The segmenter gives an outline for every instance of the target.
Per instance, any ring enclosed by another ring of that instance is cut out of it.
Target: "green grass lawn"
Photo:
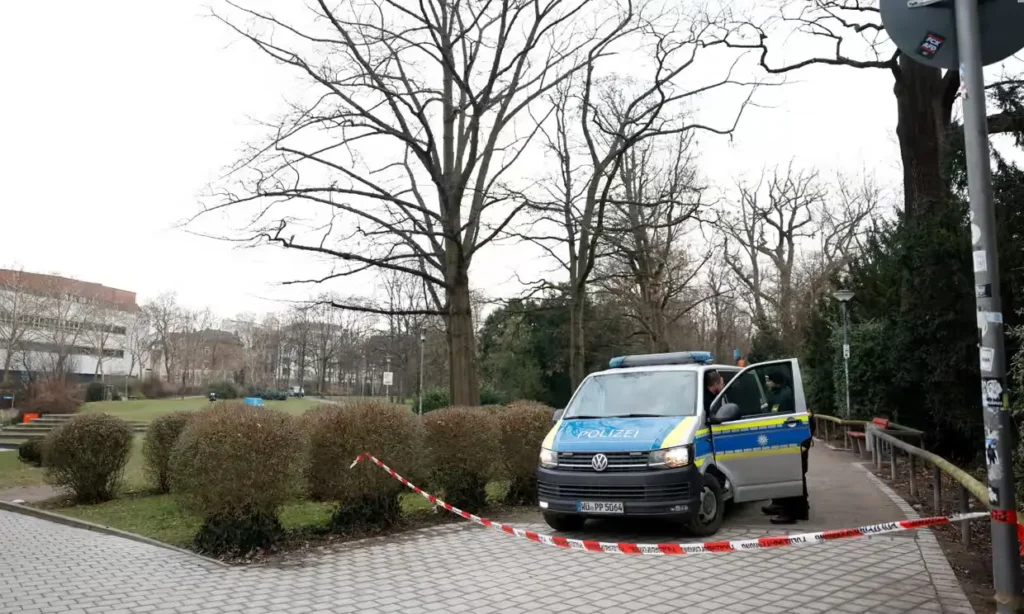
[[[16,451],[5,451],[0,453],[0,490],[17,487],[38,485],[43,483],[42,475],[43,470],[18,461],[18,455]]]
[[[211,403],[205,398],[198,397],[192,398],[145,399],[122,401],[106,401],[87,403],[82,406],[81,413],[105,413],[129,420],[144,422],[149,422],[158,417],[177,411],[197,411],[208,407]],[[265,406],[281,410],[294,415],[299,415],[321,403],[320,399],[302,398],[291,398],[286,401],[265,401]]]
[[[201,525],[201,519],[184,512],[173,495],[157,495],[137,493],[126,495],[109,502],[93,505],[63,505],[56,502],[42,506],[57,513],[149,537],[175,546],[188,547]],[[335,504],[328,502],[296,501],[283,507],[280,513],[280,520],[284,529],[290,531],[316,531],[327,527]],[[430,513],[433,505],[420,495],[409,492],[402,495],[402,512],[405,517],[410,518]],[[497,502],[505,493],[509,484],[500,481],[490,483],[487,488],[489,499]]]
[[[147,400],[109,401],[86,403],[80,408],[82,413],[105,413],[126,419],[142,422],[149,422],[160,416],[177,411],[199,411],[209,406],[210,402],[205,398],[176,398]],[[16,452],[0,452],[0,490],[18,486],[30,486],[44,484],[42,470],[19,462]],[[124,489],[128,492],[143,490],[148,487],[144,472],[144,462],[142,456],[143,433],[135,435],[132,452],[125,473]],[[293,415],[299,415],[322,403],[320,399],[306,398],[291,398],[286,401],[264,401],[267,407],[282,410]]]
[[[22,486],[33,486],[46,484],[43,477],[43,469],[20,462],[16,451],[10,452],[0,452],[0,490]],[[136,434],[133,439],[132,449],[125,469],[123,487],[124,492],[133,492],[147,489],[149,485],[145,475],[145,466],[142,454],[143,434]]]

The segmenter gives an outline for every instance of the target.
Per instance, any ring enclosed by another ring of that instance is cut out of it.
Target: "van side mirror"
[[[554,422],[558,422],[561,418],[564,413],[565,409],[556,409],[553,413],[552,421]]]
[[[719,424],[735,420],[739,418],[741,413],[738,405],[734,403],[723,403],[712,417],[711,415],[708,420],[710,424]]]

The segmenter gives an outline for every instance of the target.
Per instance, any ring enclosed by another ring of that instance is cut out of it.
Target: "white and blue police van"
[[[539,505],[547,523],[557,531],[579,530],[588,518],[619,516],[644,518],[657,517],[678,520],[690,534],[705,536],[715,533],[721,525],[726,501],[742,502],[804,495],[801,445],[811,437],[807,408],[797,359],[764,362],[744,367],[714,363],[711,352],[690,351],[615,357],[607,369],[585,377],[564,409],[554,411],[554,426],[543,441],[537,473]],[[717,394],[708,390],[705,382],[718,379],[712,373],[719,373],[725,385]]]

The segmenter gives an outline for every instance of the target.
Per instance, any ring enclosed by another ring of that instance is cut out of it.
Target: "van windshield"
[[[697,373],[690,371],[637,371],[599,374],[585,380],[565,411],[563,419],[582,418],[688,416],[695,415],[697,402]]]

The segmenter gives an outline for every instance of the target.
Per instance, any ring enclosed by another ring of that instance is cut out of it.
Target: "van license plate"
[[[612,514],[624,514],[624,506],[622,502],[591,502],[577,502],[577,512]]]

